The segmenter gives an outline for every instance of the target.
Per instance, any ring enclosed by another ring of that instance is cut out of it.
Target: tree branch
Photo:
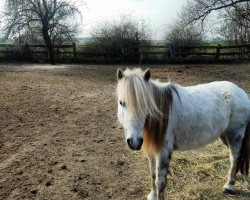
[[[199,20],[201,20],[201,22],[203,22],[209,14],[213,11],[219,10],[222,9],[233,6],[237,4],[245,2],[249,2],[249,0],[241,0],[231,1],[227,3],[225,1],[217,0],[210,5],[207,5],[205,9],[202,12],[201,10],[201,14],[199,14],[196,16],[191,16],[191,19],[188,20],[187,25]],[[195,7],[193,8],[197,7],[197,4],[196,4],[192,6]],[[200,3],[202,2],[197,2]],[[219,1],[219,5],[218,4]],[[216,6],[217,4],[218,6]]]

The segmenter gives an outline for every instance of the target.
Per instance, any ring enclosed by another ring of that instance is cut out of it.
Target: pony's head
[[[150,79],[150,71],[148,68],[144,73],[141,69],[125,70],[124,72],[120,69],[118,69],[117,74],[118,84],[117,88],[118,108],[118,120],[123,126],[125,134],[125,138],[128,145],[132,150],[140,150],[141,147],[145,139],[143,136],[143,130],[145,127],[145,123],[146,119],[151,118],[157,119],[163,114],[159,109],[155,100],[155,95],[154,87]]]

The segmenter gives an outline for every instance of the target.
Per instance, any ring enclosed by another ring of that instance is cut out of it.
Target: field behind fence
[[[54,54],[57,62],[64,63],[64,62],[71,63],[125,63],[129,62],[136,63],[168,63],[191,62],[218,62],[250,60],[250,44],[234,45],[227,45],[186,46],[178,46],[154,45],[148,46],[138,45],[133,47],[129,56],[133,58],[128,58],[125,52],[121,50],[116,52],[87,52],[83,45],[74,43],[71,44],[54,46]],[[22,45],[4,44],[0,44],[0,62],[11,61],[19,61],[42,62],[48,62],[48,55],[46,46],[42,45],[30,45],[28,44]]]

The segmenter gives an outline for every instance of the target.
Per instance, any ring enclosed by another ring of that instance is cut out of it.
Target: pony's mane
[[[131,109],[130,110],[135,118],[134,120],[140,120],[142,116],[147,116],[145,122],[144,127],[142,132],[143,138],[143,147],[146,152],[153,154],[158,152],[162,145],[166,134],[169,114],[169,109],[172,104],[173,96],[172,92],[177,90],[176,89],[173,84],[170,83],[162,85],[158,82],[151,80],[145,81],[143,71],[137,68],[132,70],[128,69],[124,71],[124,76],[118,83],[117,91],[119,98],[125,102],[127,109]]]

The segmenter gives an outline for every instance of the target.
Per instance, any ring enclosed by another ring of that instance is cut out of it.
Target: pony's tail
[[[248,176],[249,170],[250,152],[250,121],[249,121],[246,128],[244,137],[242,141],[242,144],[241,149],[239,155],[238,161],[237,172],[240,171],[241,173],[242,174]]]

